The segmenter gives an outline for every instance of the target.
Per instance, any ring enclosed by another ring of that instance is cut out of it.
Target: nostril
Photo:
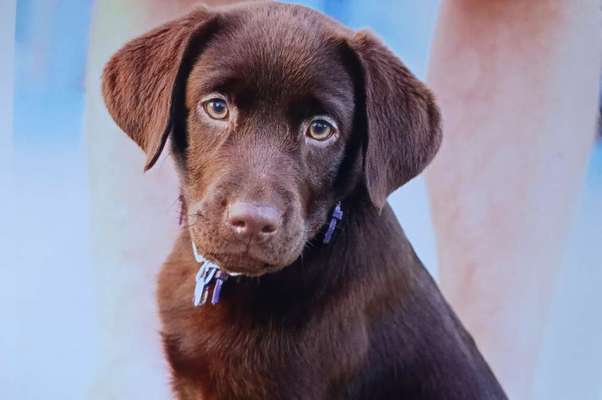
[[[240,219],[233,219],[235,220],[231,220],[230,222],[233,227],[240,228],[245,228],[246,224],[246,223],[244,220]]]
[[[267,224],[269,225],[264,225],[261,230],[261,233],[266,234],[272,234],[276,232],[277,228],[275,225]]]

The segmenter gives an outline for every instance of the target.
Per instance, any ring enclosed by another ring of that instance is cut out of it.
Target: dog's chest
[[[367,345],[367,339],[358,321],[351,321],[349,317],[329,315],[327,309],[305,313],[302,305],[292,309],[281,309],[277,307],[263,307],[244,300],[250,293],[227,287],[219,304],[193,308],[190,296],[185,299],[177,292],[192,293],[192,285],[183,280],[181,287],[160,299],[163,326],[165,349],[175,376],[185,377],[207,399],[255,399],[336,398],[337,384],[351,374]]]
[[[341,359],[350,353],[344,344],[345,337],[336,344],[308,334],[312,327],[298,327],[297,331],[268,322],[252,326],[245,322],[233,323],[229,326],[216,323],[215,316],[210,316],[211,312],[205,312],[206,324],[194,333],[186,330],[171,336],[171,343],[178,343],[168,348],[169,358],[176,373],[190,376],[200,390],[207,398],[226,399],[259,399],[330,398],[326,395],[332,388],[332,383],[337,380],[344,370],[341,366],[350,363]],[[334,353],[341,351],[343,355]],[[305,396],[299,397],[302,392]]]
[[[327,390],[327,377],[316,372],[324,368],[323,362],[315,355],[319,353],[305,342],[295,342],[289,338],[272,332],[265,332],[263,336],[247,332],[245,337],[232,333],[224,335],[220,338],[213,336],[215,345],[210,348],[206,346],[199,353],[198,362],[204,364],[205,377],[199,380],[202,392],[214,394],[218,399],[296,399],[299,393],[311,394],[310,398],[321,398]]]

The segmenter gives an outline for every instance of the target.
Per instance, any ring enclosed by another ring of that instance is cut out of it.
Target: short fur
[[[355,33],[315,11],[299,6],[262,2],[217,9],[201,8],[127,43],[107,64],[103,78],[103,92],[108,109],[119,126],[147,152],[147,170],[155,163],[169,136],[181,178],[186,224],[160,274],[158,292],[165,352],[172,370],[174,391],[179,399],[502,399],[506,397],[487,364],[415,254],[385,199],[391,192],[421,172],[434,156],[441,141],[438,111],[432,95],[380,41],[366,31]],[[242,243],[225,221],[230,203],[244,201],[269,206],[283,217],[275,237]],[[191,251],[191,241],[228,271],[244,272],[246,276],[227,281],[219,304],[194,308],[191,302],[197,265]],[[304,130],[309,117],[328,114],[338,121],[338,138],[327,146],[308,141]],[[203,113],[203,98],[211,92],[224,93],[231,108],[227,122],[213,122]],[[320,242],[335,202],[342,201],[345,215],[331,244],[325,245]]]

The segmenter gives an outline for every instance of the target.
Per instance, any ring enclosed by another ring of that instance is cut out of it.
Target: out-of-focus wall
[[[12,103],[14,68],[14,44],[16,0],[5,0],[0,5],[0,51],[3,56],[3,61],[0,65],[0,152],[1,167],[0,174],[3,174],[7,169],[7,165],[5,164],[10,156],[9,152],[11,148],[10,144],[12,133],[12,116],[13,108]]]
[[[9,354],[10,349],[14,346],[14,339],[17,334],[18,311],[15,303],[18,288],[15,284],[15,273],[9,266],[12,261],[11,257],[3,251],[14,246],[11,233],[15,220],[12,216],[13,214],[9,209],[14,207],[12,192],[12,175],[11,171],[12,155],[12,133],[14,58],[14,41],[16,0],[5,0],[0,3],[0,53],[2,57],[0,64],[0,192],[4,198],[0,203],[0,237],[2,243],[0,247],[0,252],[4,253],[3,258],[7,264],[0,267],[0,314],[7,323],[3,324],[2,330],[4,331],[0,336],[0,354]],[[14,387],[16,383],[16,378],[0,367],[0,387]],[[0,265],[4,262],[0,261]]]

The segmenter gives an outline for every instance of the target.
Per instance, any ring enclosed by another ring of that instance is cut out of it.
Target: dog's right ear
[[[360,81],[363,88],[363,110],[367,131],[365,136],[364,161],[365,184],[371,201],[376,208],[382,209],[390,193],[420,173],[430,162],[438,150],[441,142],[440,114],[432,94],[407,68],[404,64],[371,33],[366,31],[360,31],[348,42],[358,62],[362,73]]]
[[[193,60],[202,45],[217,27],[217,16],[205,8],[200,8],[180,18],[165,24],[129,42],[111,58],[105,67],[102,79],[102,91],[107,108],[118,126],[146,152],[145,170],[150,169],[158,158],[173,127],[173,120],[176,95],[182,91]]]

